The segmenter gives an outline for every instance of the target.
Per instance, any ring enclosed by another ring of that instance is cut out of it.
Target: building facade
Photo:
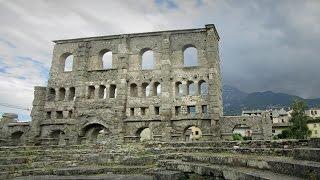
[[[251,128],[254,139],[269,139],[271,135],[271,122],[265,114],[260,117],[244,117],[240,116],[228,117],[223,117],[221,90],[221,75],[219,53],[219,37],[214,25],[210,24],[204,28],[129,34],[62,40],[55,41],[52,63],[47,87],[35,87],[33,106],[31,114],[32,118],[27,130],[21,130],[20,137],[24,136],[29,143],[40,144],[83,144],[102,140],[106,143],[118,143],[135,142],[141,140],[141,133],[150,140],[159,141],[173,141],[186,140],[190,132],[190,127],[200,128],[196,139],[208,140],[227,139],[231,137],[233,128],[243,124]],[[186,65],[186,55],[185,51],[190,48],[196,49],[196,63],[192,66]],[[145,70],[143,65],[145,52],[153,52],[153,60],[151,68]],[[112,58],[111,67],[105,68],[103,58],[108,53]],[[67,62],[71,59],[72,64],[67,70]],[[11,139],[16,139],[12,135],[13,131],[9,132]]]

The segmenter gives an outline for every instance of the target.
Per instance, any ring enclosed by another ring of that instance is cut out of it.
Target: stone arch
[[[67,52],[65,53],[60,56],[59,63],[60,71],[63,72],[71,71],[73,70],[74,58],[73,54],[69,52]]]
[[[66,90],[65,88],[61,87],[60,89],[59,87],[58,96],[58,100],[61,101],[65,100]]]
[[[138,87],[136,83],[131,83],[130,86],[130,96],[133,97],[138,97]]]
[[[16,131],[12,133],[11,136],[12,144],[15,145],[22,145],[22,138],[24,134],[24,132],[22,131]]]
[[[152,139],[152,133],[151,128],[150,128],[146,126],[142,126],[144,127],[140,127],[136,132],[136,135],[139,139],[141,141],[147,141]]]
[[[183,63],[185,67],[196,66],[198,65],[198,51],[196,47],[192,44],[187,44],[185,45],[184,45],[182,49],[183,55]]]
[[[49,88],[47,94],[47,100],[50,101],[55,101],[56,96],[56,92],[54,88]]]
[[[187,84],[187,95],[193,96],[196,95],[196,87],[194,82],[192,81],[188,81]]]
[[[113,55],[111,50],[107,49],[104,49],[100,51],[99,54],[99,58],[102,63],[102,69],[108,69],[113,68],[112,63],[113,65],[113,58],[112,60],[113,56],[112,58]]]
[[[81,142],[82,144],[84,139],[87,143],[97,143],[98,141],[98,136],[101,134],[106,133],[110,133],[110,131],[105,126],[100,123],[96,122],[92,123],[90,123],[84,126],[81,130],[80,134],[80,138],[82,138],[82,142]]]
[[[150,84],[146,82],[145,82],[143,83],[142,84],[142,97],[146,97],[150,96]]]
[[[64,145],[65,143],[65,132],[63,130],[59,129],[54,129],[56,130],[52,130],[49,135],[50,138],[52,139],[50,144],[55,145]]]
[[[161,92],[161,86],[160,82],[154,82],[153,85],[153,95],[156,96],[160,96]]]
[[[207,81],[201,80],[200,80],[198,84],[198,89],[199,95],[207,95],[208,93],[208,86],[206,82]]]
[[[179,81],[175,83],[175,95],[178,96],[183,96],[184,94],[183,88],[183,84]]]
[[[141,69],[143,70],[154,69],[155,63],[154,53],[152,49],[150,48],[144,48],[140,51],[141,61]]]
[[[202,130],[196,125],[189,125],[185,127],[183,131],[183,138],[185,141],[189,141],[200,140],[202,137]]]
[[[232,133],[235,134],[241,134],[242,137],[252,137],[252,128],[249,126],[245,124],[238,124],[234,126],[232,130]]]

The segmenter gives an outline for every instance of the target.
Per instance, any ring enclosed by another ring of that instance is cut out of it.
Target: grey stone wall
[[[220,139],[223,134],[230,133],[230,125],[239,118],[223,117],[220,63],[218,45],[219,37],[214,25],[206,25],[205,28],[156,32],[118,35],[62,40],[55,41],[52,63],[47,87],[35,87],[35,98],[33,102],[31,129],[26,133],[30,141],[39,144],[75,144],[92,142],[105,137],[107,142],[120,143],[138,141],[142,129],[150,128],[152,141],[169,141],[184,140],[186,131],[191,125],[201,128],[203,140],[211,140]],[[197,48],[197,66],[185,67],[184,62],[184,50],[189,47]],[[148,50],[152,50],[154,57],[154,69],[146,70],[142,69],[142,54]],[[112,69],[103,69],[102,59],[103,53],[112,51]],[[262,124],[266,124],[261,118],[256,121],[262,125],[252,123],[258,138],[267,137]],[[180,88],[187,93],[189,83],[195,83],[195,95],[190,95],[186,93],[181,95],[177,91],[177,84],[181,84]],[[65,61],[69,55],[73,56],[72,71],[64,71]],[[201,93],[200,86],[203,82],[207,84],[207,94]],[[146,97],[145,92],[146,85],[150,87],[150,95]],[[162,92],[157,94],[157,87],[160,83]]]

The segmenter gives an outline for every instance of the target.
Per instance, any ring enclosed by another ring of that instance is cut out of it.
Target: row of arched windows
[[[99,85],[99,86],[96,92],[96,87],[92,85],[87,87],[87,99],[95,99],[97,94],[97,97],[100,99],[112,98],[116,98],[117,94],[117,88],[115,84],[111,84],[108,89],[107,89],[105,85]]]
[[[155,82],[151,84],[145,82],[140,86],[142,87],[141,94],[142,97],[156,96],[160,96],[161,94],[161,84],[159,82]],[[133,97],[139,97],[138,90],[138,85],[135,83],[131,83],[130,86],[130,96]]]
[[[191,81],[187,81],[186,86],[186,88],[184,88],[184,85],[179,81],[175,83],[175,95],[178,96],[191,95],[189,96],[200,95],[207,95],[208,93],[208,86],[207,84],[203,79],[196,84],[195,82]]]
[[[198,54],[197,50],[194,46],[190,45],[185,47],[183,51],[184,57],[184,66],[186,67],[193,66],[197,66],[198,64]],[[140,54],[141,56],[141,69],[143,70],[147,70],[154,69],[155,64],[155,60],[153,51],[149,48],[144,48],[146,49],[141,50]],[[104,49],[99,52],[99,58],[102,62],[102,68],[104,69],[108,69],[113,68],[112,65],[112,53],[109,49]],[[66,53],[61,56],[61,60],[63,65],[63,70],[66,71],[72,71],[73,67],[74,56],[70,53]]]
[[[68,92],[64,87],[60,87],[56,93],[56,89],[52,88],[49,88],[47,96],[47,101],[74,101],[75,99],[75,88],[73,87],[69,87]]]

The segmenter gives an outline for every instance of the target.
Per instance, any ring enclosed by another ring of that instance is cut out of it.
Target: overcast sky
[[[205,24],[215,23],[220,36],[220,54],[222,66],[223,83],[234,86],[246,92],[263,91],[269,90],[297,95],[307,98],[320,97],[320,0],[313,0],[257,0],[253,1],[245,0],[224,1],[210,0],[183,0],[179,1],[161,0],[129,0],[125,1],[91,0],[53,0],[0,0],[0,102],[30,108],[32,103],[34,86],[39,85],[46,86],[52,56],[53,44],[52,40],[69,38],[152,31],[204,27]],[[19,111],[20,120],[30,119],[28,111]],[[0,112],[16,112],[19,110],[0,107]]]

